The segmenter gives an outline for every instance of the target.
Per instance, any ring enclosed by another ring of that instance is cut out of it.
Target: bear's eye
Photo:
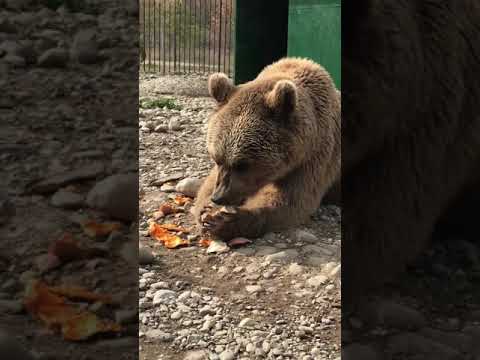
[[[237,172],[246,172],[249,168],[250,164],[246,162],[242,161],[242,162],[235,163],[232,167],[233,170]]]

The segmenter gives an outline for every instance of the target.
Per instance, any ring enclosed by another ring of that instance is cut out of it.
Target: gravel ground
[[[333,206],[323,206],[305,226],[280,233],[270,233],[248,245],[237,248],[223,246],[204,248],[197,245],[189,203],[184,206],[179,213],[158,218],[155,212],[165,202],[183,192],[189,194],[198,182],[194,180],[206,176],[212,165],[206,153],[205,139],[207,119],[215,103],[206,96],[206,78],[201,76],[191,77],[174,76],[158,77],[148,75],[141,78],[140,100],[171,98],[182,110],[159,108],[140,110],[140,233],[141,253],[145,257],[139,270],[140,343],[141,359],[338,359],[340,355],[340,209]],[[148,223],[153,217],[159,223],[176,223],[191,231],[192,246],[169,250],[148,236]]]

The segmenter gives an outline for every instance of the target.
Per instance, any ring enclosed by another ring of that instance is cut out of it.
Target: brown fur
[[[462,205],[456,200],[478,180],[480,160],[480,117],[479,113],[480,83],[474,74],[480,74],[480,4],[474,0],[448,1],[386,1],[364,0],[345,8],[342,35],[343,48],[342,59],[342,101],[344,109],[342,133],[342,197],[343,203],[342,234],[342,298],[352,300],[351,294],[393,278],[424,249],[442,215],[453,205]]]
[[[328,73],[320,66],[309,60],[292,58],[285,58],[267,67],[251,82],[235,87],[224,75],[214,74],[209,80],[210,93],[218,101],[218,108],[209,120],[207,147],[210,155],[217,164],[203,184],[197,196],[194,212],[197,222],[213,195],[221,198],[222,204],[239,206],[235,214],[217,218],[215,224],[210,230],[213,234],[225,239],[239,236],[257,237],[269,231],[275,231],[304,222],[316,209],[325,193],[340,176],[340,97]]]

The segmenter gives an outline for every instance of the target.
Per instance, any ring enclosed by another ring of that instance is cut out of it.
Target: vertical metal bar
[[[151,16],[150,1],[150,0],[148,2],[148,15],[147,13],[148,21],[148,60],[148,70],[150,73],[151,55],[150,49],[151,41],[150,20]]]
[[[223,54],[224,58],[223,59],[223,63],[224,73],[228,73],[226,67],[226,61],[227,43],[227,32],[228,28],[227,25],[228,15],[227,11],[228,9],[228,5],[227,0],[226,0],[225,7],[225,11],[224,16],[225,20],[224,37],[224,45]]]
[[[218,70],[220,73],[221,67],[221,54],[222,36],[222,0],[220,0],[219,17],[219,35],[218,60]]]
[[[189,49],[188,54],[188,71],[190,74],[191,70],[191,47],[192,41],[191,37],[192,29],[191,25],[192,23],[192,0],[189,0],[189,21],[188,28],[189,26],[188,45]]]
[[[154,0],[153,3],[153,64],[154,72],[156,71],[155,64],[156,64],[155,60],[156,54],[156,0]]]
[[[211,0],[207,0],[209,4],[209,10],[208,14],[209,19],[208,28],[208,44],[207,42],[208,48],[208,72],[212,71],[211,70],[211,43],[212,23],[212,4]]]
[[[169,19],[167,31],[168,31],[169,48],[168,57],[168,71],[170,74],[171,70],[171,47],[172,43],[171,34],[171,2],[168,2],[168,19]]]
[[[193,51],[193,71],[195,74],[196,70],[197,63],[196,60],[196,51],[197,43],[196,45],[197,35],[197,2],[198,1],[194,0],[194,23],[193,21],[194,29],[193,40],[194,44]]]
[[[185,1],[183,3],[184,20],[183,39],[183,72],[186,73],[186,47],[187,39],[186,35],[187,19],[187,5]]]
[[[174,73],[176,73],[177,51],[176,24],[176,10],[177,0],[173,0],[174,2],[174,10],[173,15],[174,19],[173,26],[173,32],[174,50]]]
[[[202,44],[203,46],[203,73],[207,72],[206,71],[206,59],[207,39],[207,34],[208,36],[207,29],[207,8],[205,3],[204,5],[204,25],[202,29],[204,34],[203,39],[204,43]]]
[[[230,78],[231,76],[231,63],[232,43],[232,32],[233,12],[233,0],[230,0],[229,17],[229,32],[228,30],[229,35],[228,54],[228,74]]]
[[[146,42],[146,37],[145,32],[146,34],[145,28],[146,30],[145,17],[145,0],[142,1],[143,9],[143,55],[142,53],[143,59],[143,65],[144,73],[146,70]]]
[[[166,70],[165,68],[166,64],[165,65],[166,57],[166,6],[163,6],[163,13],[162,11],[163,19],[163,25],[162,44],[163,42],[162,51],[162,59],[163,57],[162,66],[162,71],[164,75]]]
[[[216,66],[216,47],[217,41],[216,43],[217,28],[218,30],[217,23],[217,0],[214,0],[214,9],[213,24],[214,29],[213,32],[213,61],[214,69]]]

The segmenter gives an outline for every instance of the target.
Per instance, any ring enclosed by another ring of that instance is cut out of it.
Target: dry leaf
[[[167,203],[160,205],[159,211],[163,213],[165,216],[171,214],[177,213],[178,211],[179,210],[172,205]]]
[[[193,200],[189,197],[179,195],[175,197],[174,201],[176,205],[182,206],[186,204],[187,203],[192,201]]]
[[[211,239],[205,239],[203,238],[199,240],[199,246],[204,247],[209,247],[212,241]]]
[[[189,233],[189,230],[186,229],[175,224],[159,224],[159,226],[166,230],[170,231],[186,233]]]
[[[152,237],[163,244],[166,247],[171,249],[176,248],[180,246],[186,245],[190,245],[189,241],[181,238],[178,236],[171,233],[170,231],[173,230],[179,231],[177,226],[173,224],[160,225],[153,222],[150,223],[149,232]]]
[[[100,301],[106,304],[112,304],[112,296],[99,294],[89,291],[84,288],[80,287],[57,286],[55,287],[49,287],[50,291],[56,294],[75,300],[84,300],[92,302]]]
[[[68,340],[76,341],[83,340],[97,333],[104,332],[117,332],[121,331],[121,326],[109,320],[104,320],[100,319],[94,314],[90,312],[82,310],[66,303],[64,298],[58,294],[58,288],[48,286],[44,283],[38,280],[34,280],[28,284],[25,294],[24,303],[26,309],[34,316],[40,319],[45,323],[47,327],[55,329],[60,328],[64,338]],[[81,293],[90,297],[99,296],[82,289],[81,291],[77,289],[70,292],[77,296]],[[62,291],[65,295],[69,291]]]
[[[100,237],[108,235],[115,230],[117,230],[121,227],[120,223],[112,222],[98,223],[93,220],[89,220],[82,223],[83,230],[88,236],[93,238]]]
[[[60,238],[52,242],[49,247],[48,252],[46,269],[52,269],[66,262],[85,259],[97,256],[103,256],[107,254],[104,250],[97,248],[89,248],[81,247],[78,240],[74,239],[72,234],[66,231]]]

